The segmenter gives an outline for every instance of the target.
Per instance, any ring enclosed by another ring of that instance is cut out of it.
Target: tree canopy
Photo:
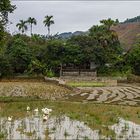
[[[134,49],[133,49],[125,55],[123,54],[123,50],[119,41],[117,33],[111,28],[120,22],[119,21],[110,19],[104,19],[100,21],[100,25],[95,25],[90,28],[87,34],[77,35],[72,37],[68,39],[60,39],[55,35],[50,37],[50,26],[54,23],[53,16],[46,16],[43,22],[46,27],[47,25],[48,31],[48,36],[45,36],[32,33],[32,26],[38,24],[35,18],[30,17],[26,20],[22,20],[16,25],[22,34],[11,35],[3,30],[8,21],[8,13],[12,13],[16,6],[11,5],[9,0],[1,0],[0,5],[0,17],[1,15],[0,24],[0,33],[1,37],[0,44],[2,43],[4,44],[0,48],[0,76],[16,75],[21,74],[27,74],[32,75],[37,74],[54,76],[52,75],[59,75],[59,72],[61,64],[74,64],[80,68],[83,64],[93,62],[98,66],[98,73],[100,74],[104,73],[109,74],[114,71],[126,72],[127,67],[128,68],[132,69],[133,73],[140,75],[139,69],[140,63],[140,47],[139,42]],[[30,25],[31,36],[27,36],[24,32],[28,29],[28,25]],[[4,35],[5,32],[5,42],[3,43],[2,38]],[[122,68],[125,67],[126,69]]]
[[[19,28],[17,29],[22,32],[22,34],[26,31],[27,31],[28,28],[26,24],[27,24],[27,21],[20,20],[20,22],[15,26]]]
[[[11,4],[10,0],[1,0],[0,3],[0,41],[3,39],[5,26],[8,22],[8,14],[13,12],[16,7],[15,5],[11,5]]]
[[[47,25],[48,31],[48,36],[50,36],[50,27],[53,23],[54,24],[53,16],[51,15],[52,16],[47,15],[46,17],[45,15],[45,18],[43,22],[46,27]]]

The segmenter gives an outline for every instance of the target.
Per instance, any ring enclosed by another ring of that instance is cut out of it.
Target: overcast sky
[[[42,34],[47,34],[47,28],[45,28],[42,22],[44,18],[45,15],[53,15],[54,17],[55,24],[51,26],[51,33],[55,34],[56,33],[80,31],[85,31],[89,29],[92,25],[94,25],[98,24],[101,19],[111,18],[114,19],[119,19],[119,21],[123,21],[127,18],[135,17],[136,16],[140,15],[140,1],[113,1],[62,1],[39,1],[35,0],[37,1],[12,1],[12,4],[16,4],[17,8],[14,12],[14,13],[9,15],[10,20],[13,24],[9,25],[9,29],[11,33],[18,31],[16,27],[16,25],[20,19],[26,20],[29,16],[33,17],[37,19],[37,26],[33,27],[33,33]]]

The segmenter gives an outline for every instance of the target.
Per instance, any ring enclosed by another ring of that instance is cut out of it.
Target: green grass
[[[0,139],[4,139],[6,135],[7,134],[5,134],[2,132],[0,132]]]
[[[67,85],[74,87],[101,87],[106,86],[106,83],[100,82],[68,82]]]
[[[6,97],[2,96],[4,97],[0,97],[0,102],[6,103],[15,102],[21,102],[34,101],[43,101],[47,99],[41,99],[37,97]]]

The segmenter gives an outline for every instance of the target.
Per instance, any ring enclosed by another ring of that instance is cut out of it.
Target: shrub
[[[48,70],[47,73],[47,77],[51,77],[50,78],[55,76],[55,74],[52,70]]]

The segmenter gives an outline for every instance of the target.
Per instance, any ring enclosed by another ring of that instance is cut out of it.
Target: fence
[[[91,76],[96,77],[96,75],[97,75],[95,70],[85,69],[64,69],[62,70],[60,75],[63,76]]]

